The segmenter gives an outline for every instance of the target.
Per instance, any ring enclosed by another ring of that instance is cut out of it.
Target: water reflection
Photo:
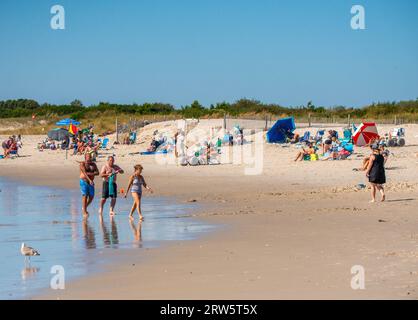
[[[102,231],[103,237],[103,241],[106,247],[112,247],[117,248],[119,243],[117,225],[114,217],[110,217],[110,233],[105,223],[102,215],[99,215],[100,226]]]
[[[40,269],[39,267],[35,267],[25,266],[26,267],[22,269],[21,273],[21,277],[23,281],[24,281],[32,277],[37,273],[41,270]]]
[[[88,219],[83,219],[82,225],[83,233],[83,237],[85,244],[86,249],[96,249],[97,247],[96,243],[96,239],[94,230],[91,226]]]
[[[101,264],[113,261],[114,255],[101,255],[104,248],[140,248],[157,246],[159,241],[192,239],[200,233],[209,231],[212,227],[185,217],[187,210],[192,209],[190,205],[175,204],[166,199],[156,198],[145,198],[143,204],[143,208],[147,221],[139,223],[128,219],[130,203],[121,201],[117,208],[122,214],[111,219],[106,214],[102,220],[98,215],[92,214],[89,219],[82,220],[80,195],[78,191],[64,189],[33,186],[0,177],[0,249],[2,253],[0,279],[0,298],[21,298],[33,293],[33,290],[47,287],[51,277],[50,270],[53,265],[64,265],[68,279],[92,273],[100,269]],[[40,250],[41,257],[22,267],[22,257],[18,249],[22,241]],[[92,204],[92,212],[97,212],[97,201]]]
[[[134,238],[134,243],[133,241],[134,247],[137,247],[142,248],[142,221],[139,221],[137,225],[136,226],[134,220],[130,220],[130,225],[133,232]]]

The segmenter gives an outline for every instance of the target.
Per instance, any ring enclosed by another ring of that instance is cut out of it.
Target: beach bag
[[[178,159],[180,165],[183,166],[187,166],[188,162],[187,163],[187,158],[184,156],[180,157]]]
[[[189,163],[191,166],[195,166],[199,165],[199,159],[195,156],[190,159]]]
[[[318,155],[316,154],[311,154],[310,157],[310,161],[318,161]]]
[[[114,182],[115,174],[113,174],[109,177],[108,181],[109,185],[109,196],[114,197],[116,196],[116,191],[114,187]]]

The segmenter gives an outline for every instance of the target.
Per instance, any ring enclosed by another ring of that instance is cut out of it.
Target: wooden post
[[[397,117],[395,114],[394,124],[396,127],[397,123]]]
[[[265,119],[265,127],[264,131],[267,131],[268,129],[268,117],[266,114]]]
[[[118,129],[118,121],[117,116],[115,121],[116,133],[116,142],[120,141],[119,140]]]
[[[223,129],[226,130],[227,122],[226,118],[227,116],[225,111],[224,116]]]
[[[347,124],[349,128],[351,124],[351,114],[348,114],[347,118],[348,116],[348,121]]]
[[[311,113],[308,114],[308,119],[309,127],[311,127]]]

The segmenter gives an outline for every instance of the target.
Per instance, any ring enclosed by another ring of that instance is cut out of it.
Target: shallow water
[[[0,178],[0,249],[1,253],[0,280],[0,299],[23,299],[35,294],[38,290],[49,287],[52,277],[51,268],[56,265],[64,267],[65,281],[100,271],[106,263],[112,263],[112,255],[102,253],[106,250],[118,249],[139,250],[157,246],[161,240],[187,240],[195,238],[200,234],[211,231],[214,227],[188,217],[183,217],[196,207],[190,204],[180,204],[166,198],[143,198],[142,209],[146,220],[139,225],[137,216],[132,224],[127,217],[131,204],[131,199],[118,199],[116,211],[121,213],[111,220],[108,215],[104,213],[102,222],[96,213],[100,192],[96,189],[96,197],[90,209],[91,215],[87,222],[82,220],[80,192],[74,190],[26,185],[16,181]],[[20,246],[22,242],[37,249],[42,256],[32,258],[29,264],[20,253]],[[108,212],[108,202],[105,207],[105,212]]]

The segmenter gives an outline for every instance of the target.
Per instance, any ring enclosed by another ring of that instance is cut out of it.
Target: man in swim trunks
[[[80,163],[80,187],[82,195],[82,209],[84,217],[88,217],[89,214],[87,210],[88,206],[90,205],[94,198],[95,189],[94,184],[94,177],[100,174],[99,173],[97,166],[93,161],[90,153],[85,153],[85,161]]]
[[[100,204],[99,214],[102,215],[104,205],[109,197],[111,198],[110,209],[110,216],[115,216],[114,208],[116,203],[117,195],[117,185],[116,180],[118,174],[123,174],[124,172],[120,167],[114,164],[114,156],[109,156],[106,164],[101,168],[100,175],[103,179],[102,198]],[[108,181],[111,179],[112,181]]]

